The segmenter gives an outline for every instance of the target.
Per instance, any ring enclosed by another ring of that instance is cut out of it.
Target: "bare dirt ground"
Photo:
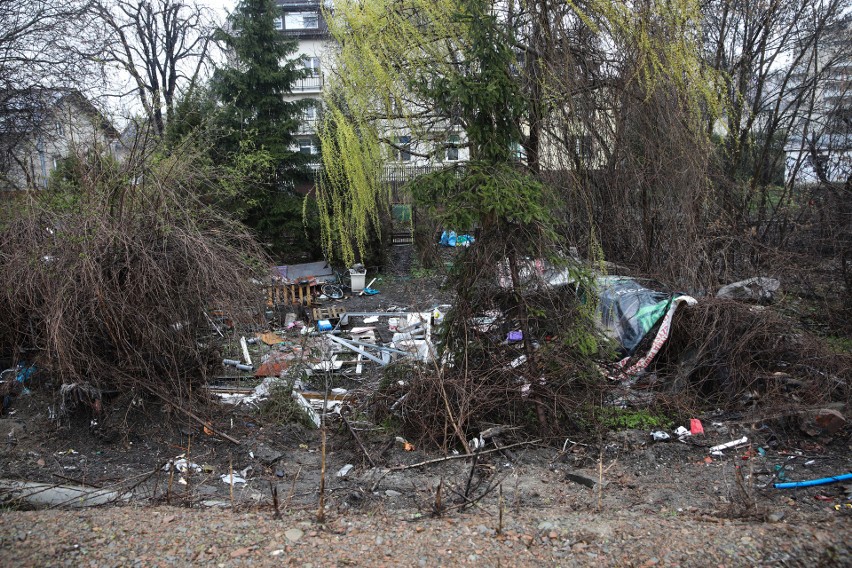
[[[775,489],[772,482],[806,480],[851,471],[849,427],[827,437],[805,435],[794,418],[752,412],[701,415],[705,435],[655,443],[648,430],[622,430],[599,440],[553,439],[483,454],[473,468],[469,459],[453,459],[412,468],[415,464],[447,456],[416,446],[408,452],[393,432],[376,426],[358,430],[369,459],[340,421],[330,422],[326,443],[325,522],[317,522],[322,464],[322,435],[299,425],[267,423],[252,407],[212,405],[202,414],[210,429],[168,406],[139,396],[111,399],[94,427],[88,414],[58,423],[50,418],[56,400],[42,389],[16,399],[11,414],[0,417],[0,478],[108,489],[130,497],[130,505],[81,510],[30,510],[21,502],[7,502],[0,518],[0,565],[123,565],[252,564],[433,566],[442,565],[682,565],[687,566],[852,565],[852,488],[839,483],[804,489]],[[448,300],[437,279],[385,278],[374,285],[382,294],[349,300],[348,311],[382,311],[392,306],[427,309]],[[163,471],[164,465],[182,455],[201,469],[180,474]],[[709,447],[746,436],[748,444],[711,457]],[[244,472],[245,482],[231,486],[220,478],[231,471]],[[345,478],[336,474],[347,464],[354,466]],[[236,444],[215,433],[224,433],[241,443]]]

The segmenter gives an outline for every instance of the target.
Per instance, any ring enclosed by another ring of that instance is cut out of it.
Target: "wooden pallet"
[[[311,306],[314,292],[313,288],[317,287],[317,282],[312,282],[288,284],[282,283],[276,283],[266,288],[267,303],[267,307],[272,307],[284,304],[291,304]]]
[[[324,320],[330,320],[328,321],[339,320],[344,315],[346,314],[346,309],[338,306],[329,306],[331,307],[313,308],[311,314],[313,321]]]

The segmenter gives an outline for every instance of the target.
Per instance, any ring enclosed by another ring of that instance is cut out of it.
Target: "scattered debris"
[[[843,414],[837,410],[829,408],[823,408],[818,410],[806,412],[800,414],[800,429],[807,434],[811,436],[828,435],[830,436],[835,434],[846,426],[847,422]]]
[[[703,426],[700,420],[692,418],[694,419],[690,419],[690,432],[692,436],[704,434]]]
[[[353,293],[360,292],[365,289],[366,275],[366,268],[359,264],[355,264],[349,271],[350,277],[350,286]]]
[[[457,235],[456,231],[450,230],[451,231],[444,230],[439,239],[439,245],[445,247],[468,247],[476,241],[474,235],[464,234]]]
[[[223,474],[219,477],[225,484],[230,485],[241,483],[243,484],[247,483],[248,473],[253,470],[252,466],[249,466],[238,472],[232,472],[228,474]]]
[[[686,438],[692,435],[691,431],[682,426],[678,426],[674,432],[680,441],[682,441]]]
[[[362,296],[366,294],[369,295],[374,295],[379,293],[378,291],[371,288],[371,287],[375,282],[378,278],[374,278],[359,292],[358,296]]]
[[[248,344],[246,339],[244,336],[240,338],[240,343],[242,350],[243,359],[246,365],[253,368],[251,357],[248,348]]]
[[[248,371],[253,371],[253,367],[250,365],[242,364],[240,361],[231,359],[223,359],[222,364],[225,366],[230,366],[234,367],[239,370]]]
[[[390,361],[389,353],[385,358],[380,358],[373,355],[344,339],[333,335],[327,335],[328,339],[345,347],[365,357],[370,360],[375,362],[382,366],[386,366]],[[388,353],[387,351],[383,351],[384,355]]]
[[[287,341],[282,337],[272,332],[267,332],[258,335],[257,337],[265,344],[269,346],[273,346],[278,345]]]
[[[780,283],[777,279],[765,277],[754,277],[741,281],[732,283],[722,287],[716,294],[717,298],[751,302],[766,304],[773,302],[780,289]]]
[[[722,444],[711,447],[709,451],[713,455],[723,455],[722,452],[723,450],[737,447],[745,444],[748,442],[748,438],[745,436],[741,438]]]
[[[319,428],[321,424],[321,420],[319,415],[303,395],[295,390],[293,390],[292,395],[293,399],[301,406],[314,425]]]
[[[199,465],[193,462],[189,462],[183,454],[171,460],[170,460],[163,466],[162,471],[168,472],[172,470],[172,468],[180,473],[185,473],[189,471],[196,473],[202,472],[202,466]]]
[[[248,481],[243,477],[239,475],[233,474],[223,474],[219,477],[223,482],[229,485],[240,483],[244,484]]]

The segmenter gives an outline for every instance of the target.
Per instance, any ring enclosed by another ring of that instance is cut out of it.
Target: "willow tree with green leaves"
[[[569,309],[551,310],[554,295],[536,287],[526,259],[551,259],[582,280],[582,270],[566,266],[559,253],[553,192],[533,175],[518,157],[528,103],[517,76],[518,60],[511,46],[508,31],[491,4],[477,0],[446,2],[376,0],[339,4],[329,26],[340,45],[336,75],[328,91],[322,136],[324,176],[318,190],[326,247],[338,251],[345,260],[351,259],[367,239],[388,196],[381,183],[382,167],[393,152],[401,150],[396,142],[402,134],[417,142],[407,151],[434,159],[445,150],[448,132],[460,127],[470,159],[416,179],[408,183],[417,205],[446,227],[477,231],[477,242],[460,255],[451,273],[458,296],[445,326],[444,349],[461,364],[444,368],[439,375],[440,390],[430,390],[436,384],[427,379],[411,387],[428,390],[412,399],[428,406],[425,416],[437,409],[453,426],[453,435],[464,445],[467,428],[481,420],[503,418],[514,421],[528,415],[543,428],[559,421],[547,419],[554,393],[565,385],[566,366],[582,371],[596,345],[589,331],[589,308],[569,299],[564,302]],[[509,371],[508,358],[517,358],[519,354],[502,348],[494,334],[480,334],[472,323],[478,314],[497,309],[508,326],[521,328],[524,363]],[[548,370],[539,363],[545,350],[535,350],[532,338],[556,331],[561,324],[564,329]],[[470,396],[484,387],[501,392],[473,412]],[[420,424],[419,434],[434,432],[430,424]],[[548,310],[554,314],[546,324],[540,316]],[[551,383],[539,381],[542,375],[555,377]]]
[[[638,2],[614,2],[610,0],[573,0],[564,4],[551,1],[547,19],[539,25],[548,41],[520,38],[522,43],[536,47],[545,103],[542,138],[553,160],[548,169],[560,178],[554,181],[565,187],[573,220],[572,233],[576,239],[594,230],[608,259],[637,268],[679,288],[711,287],[714,274],[709,268],[715,249],[722,241],[712,229],[719,226],[720,207],[710,175],[713,165],[713,149],[707,124],[714,124],[724,111],[720,101],[721,76],[703,61],[701,3],[696,0],[649,0]],[[587,136],[592,143],[594,158],[583,160],[579,149],[561,133],[567,131]]]
[[[601,383],[590,362],[600,351],[591,323],[594,304],[589,272],[566,258],[565,227],[559,226],[566,204],[540,174],[543,161],[537,150],[535,160],[517,149],[529,149],[535,132],[540,145],[549,139],[558,152],[558,137],[545,135],[583,93],[558,70],[558,48],[547,53],[548,42],[570,42],[570,33],[557,39],[553,16],[539,15],[541,25],[535,26],[531,12],[556,3],[420,0],[355,0],[338,3],[328,25],[338,44],[336,72],[328,87],[322,136],[324,175],[318,189],[325,247],[350,262],[366,243],[390,195],[381,182],[382,167],[399,147],[401,135],[416,142],[406,151],[434,160],[444,151],[448,133],[459,127],[471,159],[414,179],[408,186],[418,204],[448,229],[477,230],[477,242],[457,258],[451,275],[458,295],[445,328],[444,347],[456,364],[441,369],[440,386],[407,399],[436,402],[410,415],[433,416],[435,407],[462,445],[468,428],[477,420],[531,420],[543,429],[557,425],[578,407],[575,394],[592,390]],[[608,54],[622,59],[620,85],[632,87],[632,96],[644,101],[655,92],[671,90],[689,117],[712,98],[689,86],[702,71],[691,45],[653,28],[657,25],[682,28],[691,20],[688,11],[669,8],[691,4],[691,0],[642,4],[653,11],[642,17],[611,3],[591,1],[564,14],[602,37],[598,43],[627,50]],[[475,322],[484,313],[499,313],[498,323],[521,332],[520,353],[492,331],[485,334]],[[598,122],[610,123],[616,138],[620,137],[618,109],[613,105],[595,110]],[[543,273],[551,269],[573,283],[573,293],[547,286]],[[570,130],[585,118],[569,117],[561,126]],[[631,24],[647,20],[655,23],[633,32]],[[625,96],[626,88],[609,96]]]
[[[659,268],[662,261],[685,266],[684,258],[659,235],[678,233],[671,223],[686,218],[693,229],[677,247],[697,258],[702,222],[693,215],[710,199],[707,172],[712,149],[705,126],[719,117],[720,76],[703,62],[700,3],[696,0],[617,2],[610,0],[510,0],[503,2],[479,2],[482,11],[490,15],[504,45],[512,47],[512,74],[523,101],[519,116],[522,127],[514,142],[523,147],[523,161],[533,174],[563,172],[556,181],[573,217],[571,237],[587,255],[595,257],[598,244],[621,261],[644,264],[647,269]],[[377,182],[397,132],[411,135],[422,155],[434,157],[443,152],[449,125],[467,130],[459,105],[449,105],[450,92],[423,92],[429,81],[447,79],[463,74],[471,28],[457,14],[472,11],[468,3],[415,0],[371,0],[363,2],[338,2],[328,21],[339,48],[325,103],[329,110],[323,144],[327,177],[320,190],[325,248],[349,262],[363,249],[372,231],[379,232],[379,210],[390,194]],[[575,138],[587,135],[592,141],[593,160],[583,157]],[[644,216],[642,224],[626,221],[637,210]],[[686,199],[678,200],[678,186],[685,188]],[[653,255],[658,245],[668,249],[663,255]],[[687,276],[675,274],[675,280],[691,280]],[[666,229],[654,232],[655,221]],[[631,190],[640,186],[644,197]],[[643,253],[631,256],[630,247]]]

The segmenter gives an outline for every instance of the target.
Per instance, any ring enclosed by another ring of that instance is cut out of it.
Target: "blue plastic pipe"
[[[852,480],[852,473],[848,473],[841,475],[805,481],[780,483],[774,483],[774,487],[777,489],[808,487],[828,484],[848,480]]]

